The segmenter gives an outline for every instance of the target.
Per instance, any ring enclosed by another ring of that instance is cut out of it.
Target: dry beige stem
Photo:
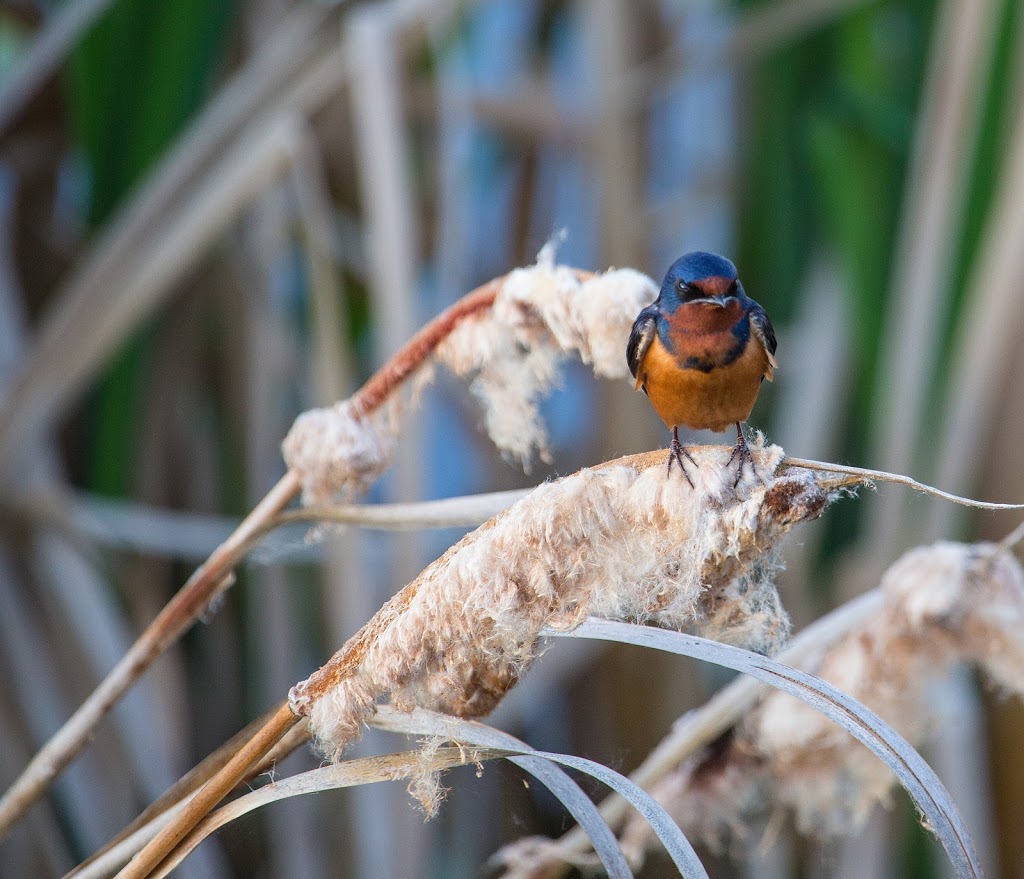
[[[538,399],[555,384],[559,360],[574,354],[602,377],[626,377],[625,349],[634,316],[657,296],[657,287],[649,277],[632,270],[615,270],[598,275],[555,264],[553,246],[542,249],[536,265],[516,270],[471,295],[448,316],[438,316],[438,332],[427,331],[419,345],[411,343],[415,356],[402,365],[401,381],[413,375],[413,387],[432,380],[430,354],[458,375],[472,379],[472,392],[484,402],[487,431],[503,453],[526,464],[536,450],[546,455],[546,435],[540,419]],[[309,410],[298,418],[282,445],[285,461],[302,479],[304,500],[309,504],[349,500],[377,478],[390,464],[396,444],[404,402],[393,384],[384,395],[389,405],[382,407],[379,390],[364,388],[356,397],[326,408]],[[405,397],[415,397],[415,387]]]
[[[797,522],[816,517],[843,481],[795,467],[778,473],[783,451],[775,446],[754,452],[764,483],[747,472],[734,491],[735,467],[727,467],[728,448],[706,447],[692,450],[699,466],[691,469],[695,489],[677,472],[666,477],[667,451],[622,459],[546,484],[460,541],[390,601],[318,672],[291,690],[292,710],[310,717],[312,730],[325,754],[336,758],[383,700],[404,711],[419,706],[463,717],[483,716],[497,704],[539,652],[538,633],[546,626],[572,628],[590,615],[611,619],[650,622],[769,652],[782,644],[789,626],[774,585],[780,538]]]
[[[876,616],[847,634],[807,668],[871,708],[913,744],[924,740],[931,724],[927,687],[960,660],[975,663],[992,683],[1008,691],[1024,694],[1024,571],[1008,550],[992,545],[967,545],[944,542],[910,551],[889,568],[880,584],[886,601]],[[895,783],[892,774],[879,760],[821,713],[787,695],[773,692],[723,740],[660,782],[654,792],[690,836],[717,845],[746,842],[752,817],[778,807],[792,811],[800,831],[826,837],[857,832],[875,804],[886,801]],[[639,858],[645,846],[654,842],[644,821],[632,820],[624,834],[628,849]]]

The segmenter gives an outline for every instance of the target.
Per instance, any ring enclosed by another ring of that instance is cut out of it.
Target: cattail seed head
[[[692,450],[699,466],[689,468],[695,489],[677,472],[666,476],[667,451],[623,459],[546,484],[460,541],[385,605],[323,668],[291,690],[292,710],[310,717],[312,729],[326,755],[336,758],[382,700],[406,711],[418,705],[462,717],[478,717],[492,710],[539,652],[539,632],[546,627],[573,628],[588,616],[651,623],[771,652],[785,640],[789,624],[774,585],[780,539],[796,523],[818,515],[836,488],[823,475],[800,469],[779,470],[783,451],[774,446],[754,451],[761,480],[746,470],[738,485],[724,446]]]

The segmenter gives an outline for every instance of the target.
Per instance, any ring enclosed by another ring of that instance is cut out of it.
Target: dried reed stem
[[[299,491],[299,482],[294,474],[288,472],[243,521],[235,531],[192,576],[143,632],[118,663],[69,719],[43,746],[0,800],[0,839],[43,793],[57,776],[87,745],[100,721],[158,657],[203,613],[213,599],[230,586],[230,574],[248,543],[249,536],[280,511]]]
[[[376,410],[407,378],[424,364],[428,358],[464,319],[491,308],[508,275],[491,280],[460,299],[425,325],[380,369],[350,398],[354,409],[358,415],[366,415]],[[584,281],[596,277],[595,273],[579,269],[570,269],[577,280]]]
[[[786,456],[782,465],[833,473],[842,473],[857,477],[866,483],[879,481],[902,485],[911,488],[916,491],[949,501],[955,504],[983,510],[996,511],[1024,510],[1024,504],[986,502],[960,496],[920,482],[910,477],[890,472],[791,457]]]
[[[350,398],[357,415],[364,416],[374,411],[414,372],[419,368],[462,319],[491,307],[504,281],[503,277],[491,280],[456,302],[419,330],[402,349],[398,352],[380,369]]]
[[[111,876],[166,825],[200,787],[220,771],[245,743],[259,731],[276,711],[276,707],[254,720],[206,757],[152,803],[130,824],[67,874],[64,878]],[[283,759],[302,743],[308,740],[308,730],[303,737],[297,737],[295,728],[280,741],[266,759],[254,764],[243,780],[247,781],[270,769],[276,761]]]
[[[262,759],[273,747],[299,720],[286,705],[281,705],[271,718],[232,758],[213,778],[202,787],[179,815],[153,838],[117,875],[117,879],[144,879],[203,818],[235,787],[253,764]]]

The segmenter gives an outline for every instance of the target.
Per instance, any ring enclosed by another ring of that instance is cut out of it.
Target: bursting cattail
[[[324,753],[336,759],[381,701],[406,711],[418,705],[465,718],[488,714],[515,683],[540,650],[539,634],[544,627],[573,628],[588,616],[661,625],[772,653],[785,639],[789,624],[774,584],[781,538],[797,523],[818,516],[829,499],[850,482],[799,468],[781,469],[782,450],[777,447],[757,448],[758,470],[766,482],[749,475],[734,488],[734,472],[726,466],[728,448],[695,448],[694,489],[677,474],[667,479],[665,451],[624,458],[541,486],[522,501],[463,538],[392,599],[321,669],[292,689],[289,700],[295,713],[309,715],[312,731]]]

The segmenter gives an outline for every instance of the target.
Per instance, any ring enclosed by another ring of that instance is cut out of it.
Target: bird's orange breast
[[[763,377],[770,373],[767,354],[755,338],[750,338],[741,353],[732,362],[707,370],[682,367],[689,355],[687,350],[678,350],[676,354],[669,352],[656,334],[637,372],[638,383],[643,384],[654,408],[669,428],[683,426],[694,429],[726,430],[732,425],[748,418],[756,400]],[[730,331],[693,335],[690,347],[710,354],[728,350],[737,341]]]

